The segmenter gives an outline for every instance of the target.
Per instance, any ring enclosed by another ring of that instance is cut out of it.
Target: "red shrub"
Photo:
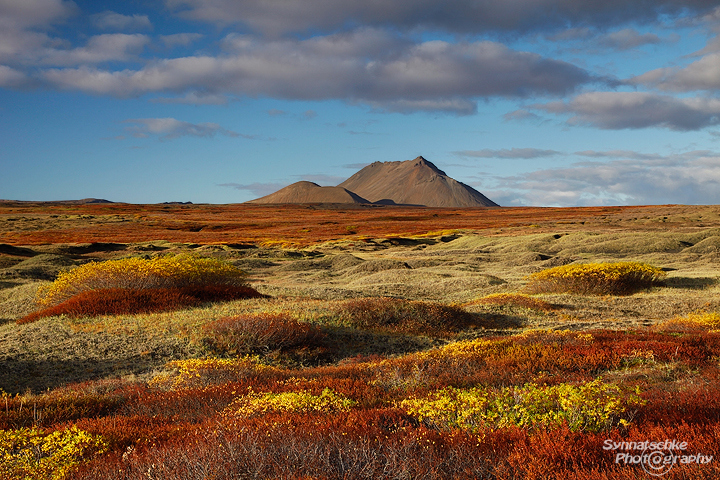
[[[286,315],[278,314],[256,314],[222,318],[204,326],[203,331],[206,336],[204,343],[217,353],[243,354],[265,352],[273,350],[286,350],[301,347],[310,347],[319,345],[324,335],[316,326],[300,322]]]
[[[363,329],[373,329],[383,331],[392,331],[422,335],[449,336],[467,327],[478,324],[480,319],[475,315],[458,307],[435,303],[389,298],[367,298],[347,301],[340,306],[339,313],[349,321],[353,326]]]
[[[159,312],[175,310],[199,305],[206,302],[263,297],[260,293],[250,287],[244,286],[216,285],[200,285],[178,288],[136,289],[115,288],[84,291],[55,306],[32,313],[17,320],[18,324],[29,323],[44,317],[64,314],[75,318],[87,316],[127,314]]]

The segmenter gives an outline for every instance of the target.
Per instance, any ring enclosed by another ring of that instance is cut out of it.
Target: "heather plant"
[[[195,306],[211,301],[225,301],[243,298],[255,298],[263,296],[252,288],[247,286],[221,285],[199,285],[186,287],[141,289],[135,288],[114,288],[83,291],[60,303],[37,311],[16,320],[17,324],[30,323],[44,317],[60,315],[67,315],[74,318],[102,315],[113,315],[147,313],[169,311]]]
[[[477,304],[507,305],[525,308],[533,310],[548,311],[555,310],[558,308],[543,300],[525,294],[517,293],[496,293],[488,295],[469,303],[470,305]]]
[[[318,345],[325,335],[316,327],[307,323],[299,322],[285,314],[247,314],[238,316],[222,318],[205,325],[202,330],[205,336],[203,342],[213,351],[220,354],[231,354],[235,355],[266,352],[272,350],[284,350],[299,347],[309,347]]]
[[[530,274],[527,289],[530,293],[569,293],[603,295],[627,295],[653,286],[660,285],[666,274],[661,269],[646,264],[635,262],[620,262],[616,263],[603,263],[573,264],[556,267]]]
[[[347,301],[339,307],[339,314],[355,327],[363,329],[372,329],[424,335],[449,336],[458,331],[473,325],[478,321],[475,315],[458,307],[429,302],[413,301],[391,298],[366,298]]]
[[[107,451],[108,446],[101,436],[90,434],[73,426],[66,430],[58,430],[49,434],[35,428],[24,428],[16,430],[0,430],[0,478],[23,480],[62,480],[69,471],[93,456]]]
[[[720,314],[713,312],[697,311],[699,312],[692,312],[685,317],[677,317],[661,323],[655,327],[656,330],[673,332],[694,331],[699,331],[720,330]]]
[[[210,385],[224,383],[257,376],[275,371],[274,367],[260,364],[256,357],[245,356],[241,358],[231,359],[210,358],[204,359],[191,359],[168,362],[170,372],[156,376],[150,381],[150,385],[155,387],[174,390],[203,387]]]
[[[300,413],[345,411],[356,405],[357,402],[338,393],[329,388],[325,388],[318,396],[306,390],[275,393],[258,393],[251,391],[246,395],[239,397],[229,405],[225,411],[225,415],[249,417],[273,412],[295,412]]]
[[[144,289],[177,288],[208,285],[246,286],[245,273],[235,266],[215,258],[206,258],[194,255],[181,254],[173,256],[163,256],[150,259],[135,257],[89,263],[59,274],[55,281],[39,288],[37,298],[39,304],[46,307],[58,304],[82,292],[103,289]]]
[[[428,398],[409,398],[400,402],[399,406],[426,423],[447,428],[460,428],[475,431],[488,427],[499,428],[513,425],[525,428],[557,427],[566,422],[571,430],[592,432],[607,431],[615,423],[625,426],[629,425],[628,421],[621,417],[630,407],[644,404],[638,392],[625,392],[616,384],[607,384],[597,379],[591,382],[575,385],[565,383],[551,386],[541,386],[533,383],[498,389],[488,389],[480,387],[465,389],[450,387],[433,392]]]

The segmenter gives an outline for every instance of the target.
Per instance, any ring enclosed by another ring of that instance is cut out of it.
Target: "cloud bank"
[[[503,205],[544,205],[563,206],[586,205],[637,205],[674,203],[693,204],[720,204],[720,153],[703,150],[667,156],[634,152],[609,151],[605,152],[585,151],[576,154],[590,158],[613,159],[608,161],[581,161],[564,168],[543,169],[519,175],[497,178],[496,183],[486,193]]]

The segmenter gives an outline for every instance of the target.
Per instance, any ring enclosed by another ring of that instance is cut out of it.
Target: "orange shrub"
[[[534,298],[528,295],[515,293],[499,293],[495,294],[491,294],[470,303],[471,304],[482,304],[511,305],[536,310],[547,311],[556,310],[558,307],[538,298]]]
[[[381,297],[350,300],[341,305],[338,313],[356,328],[392,331],[422,335],[449,336],[478,322],[476,316],[459,307],[427,302]]]
[[[164,288],[142,289],[116,288],[84,291],[59,304],[30,314],[17,320],[18,324],[29,323],[44,317],[64,314],[74,318],[90,316],[146,313],[168,311],[194,306],[207,302],[262,297],[254,288],[246,286],[216,285],[200,285],[180,288]]]
[[[234,355],[264,352],[274,350],[284,350],[299,347],[317,346],[325,336],[316,326],[301,322],[282,314],[256,314],[222,318],[204,326],[203,331],[206,336],[203,341],[211,350],[222,354],[229,353]]]

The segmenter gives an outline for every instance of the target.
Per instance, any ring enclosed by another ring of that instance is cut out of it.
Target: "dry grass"
[[[488,305],[507,305],[547,312],[557,310],[558,307],[541,299],[524,294],[516,293],[498,293],[496,294],[491,294],[468,303],[467,305],[483,304]]]
[[[693,449],[718,456],[720,394],[718,315],[720,305],[715,248],[720,232],[709,228],[660,233],[650,240],[643,229],[666,228],[651,209],[593,209],[587,231],[580,231],[584,219],[567,215],[572,224],[546,223],[529,235],[484,236],[455,231],[443,238],[370,238],[321,243],[305,249],[202,246],[164,242],[119,245],[33,246],[38,270],[58,268],[46,262],[78,264],[140,252],[186,253],[197,250],[247,269],[249,285],[273,297],[213,303],[167,312],[51,317],[29,324],[0,323],[0,388],[12,393],[0,413],[5,428],[39,427],[63,431],[70,425],[103,438],[112,450],[71,474],[73,478],[253,478],[491,478],[637,479],[642,470],[616,466],[601,444],[607,439],[688,438]],[[621,417],[631,424],[599,434],[572,430],[569,424],[531,432],[515,427],[446,430],[428,427],[417,414],[396,408],[406,398],[443,400],[442,391],[473,403],[472,392],[522,393],[531,384],[541,404],[556,392],[574,392],[596,380],[630,389],[641,387],[644,405],[635,405]],[[528,275],[560,265],[620,261],[649,262],[669,270],[666,285],[629,296],[570,294],[521,295]],[[39,282],[12,259],[0,265],[8,280],[0,285],[0,319],[22,318]],[[156,228],[179,227],[178,235],[196,239],[214,232],[231,237],[229,230],[189,231],[203,208],[184,210],[188,217],[172,217],[150,206],[136,222]],[[454,218],[447,210],[440,219],[430,210],[414,210],[406,217],[408,230]],[[718,467],[714,465],[678,468],[674,478],[717,478]],[[252,416],[222,415],[234,402],[252,402]],[[642,228],[610,232],[592,230],[605,221]],[[313,412],[324,400],[341,399],[343,408]],[[680,212],[691,222],[693,211],[673,209],[667,219],[678,224]],[[514,235],[531,228],[517,215],[513,229]],[[354,225],[363,233],[362,213],[341,225]],[[197,359],[209,350],[229,358]],[[280,227],[291,238],[294,218]],[[311,213],[328,221],[337,211]],[[249,352],[257,357],[231,358]]]

